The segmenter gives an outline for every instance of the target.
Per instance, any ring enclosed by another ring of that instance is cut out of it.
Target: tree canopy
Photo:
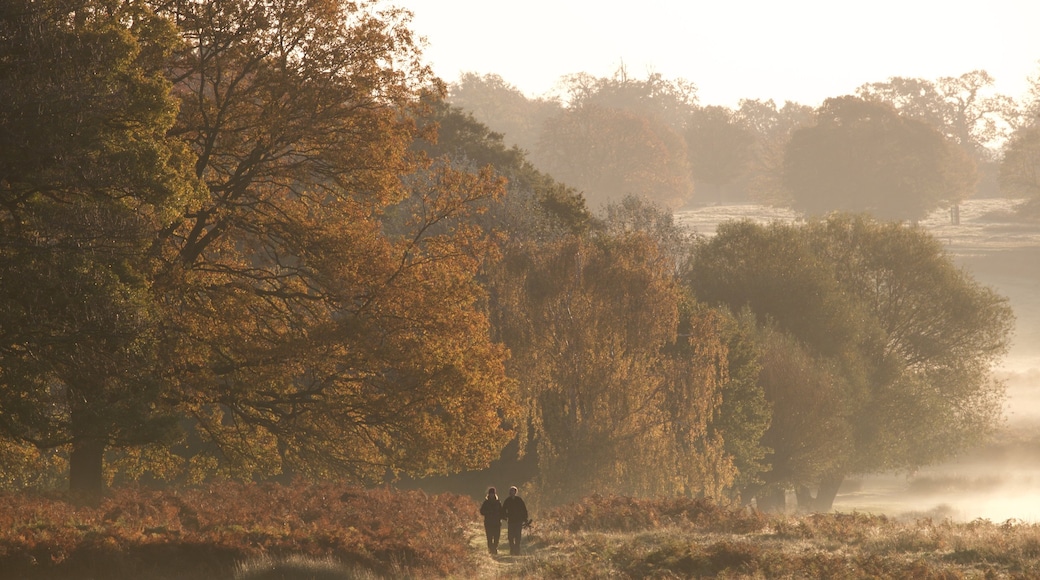
[[[963,199],[973,191],[976,177],[974,163],[962,150],[946,140],[940,132],[923,122],[903,117],[887,106],[850,97],[828,99],[817,112],[814,126],[799,129],[794,134],[784,156],[784,184],[793,196],[793,207],[810,215],[821,215],[831,211],[866,212],[881,219],[918,220],[934,209]]]
[[[810,212],[855,207],[913,219],[934,204],[957,199],[969,177],[940,133],[876,103],[847,98],[829,101],[805,128],[806,107],[747,101],[737,110],[697,106],[694,86],[682,81],[576,75],[565,80],[569,101],[529,100],[498,77],[469,75],[451,89],[452,97],[478,107],[530,141],[530,154],[447,101],[447,87],[424,65],[405,10],[345,0],[170,0],[14,0],[0,7],[0,335],[0,466],[8,483],[15,468],[66,468],[71,489],[96,494],[110,481],[329,478],[368,483],[483,470],[511,444],[538,469],[527,475],[558,503],[591,490],[638,495],[767,497],[791,489],[817,502],[847,473],[921,465],[973,442],[991,428],[1000,393],[986,366],[1006,346],[1007,304],[951,267],[938,245],[917,229],[844,215],[799,226],[724,224],[715,239],[699,241],[676,223],[670,209],[690,201],[694,183],[761,191],[773,200],[794,199]]]
[[[755,136],[751,130],[742,124],[736,113],[723,107],[710,106],[695,109],[686,122],[684,134],[692,177],[698,188],[698,198],[716,201],[726,197],[726,188],[746,173],[750,162]]]
[[[101,457],[106,447],[132,447],[148,442],[169,442],[175,417],[163,402],[170,393],[170,377],[163,364],[160,299],[150,281],[159,267],[151,251],[156,237],[186,208],[196,207],[205,192],[193,175],[186,146],[166,139],[177,109],[162,69],[177,40],[168,23],[137,4],[43,2],[7,2],[0,11],[0,90],[5,106],[0,115],[0,382],[0,434],[43,450],[65,446],[71,449],[72,487],[95,491],[101,484]]]
[[[784,413],[795,413],[804,422],[808,400],[785,411],[783,395],[800,384],[819,383],[823,392],[832,393],[836,403],[813,422],[837,420],[849,436],[849,445],[829,451],[830,470],[816,481],[824,495],[838,491],[833,484],[846,475],[890,469],[911,469],[940,460],[981,440],[994,429],[1000,416],[1003,387],[990,376],[990,366],[1007,348],[1014,315],[1006,301],[953,265],[937,240],[919,228],[839,215],[803,225],[732,223],[721,226],[716,236],[698,250],[687,278],[696,296],[710,304],[721,304],[733,309],[750,308],[761,326],[788,334],[796,340],[782,350],[788,354],[761,360],[767,397],[774,403],[772,432],[797,426]],[[788,486],[806,485],[807,471],[788,465]],[[778,439],[764,441],[780,453]],[[820,506],[828,508],[832,495]]]
[[[420,137],[413,117],[437,85],[419,61],[403,14],[332,0],[265,2],[164,2],[155,16],[136,3],[105,5],[34,3],[5,8],[3,72],[12,107],[5,112],[4,235],[19,237],[5,245],[3,355],[6,434],[45,449],[72,444],[72,487],[89,491],[101,488],[106,449],[133,448],[139,473],[190,478],[220,473],[242,477],[344,476],[355,481],[378,481],[399,472],[423,475],[487,465],[510,437],[502,421],[511,412],[504,349],[492,342],[476,273],[495,252],[493,239],[470,217],[502,192],[503,180],[489,172],[467,172],[428,162],[410,147]]]

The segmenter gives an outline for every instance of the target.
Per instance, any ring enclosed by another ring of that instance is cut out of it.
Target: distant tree
[[[696,86],[684,80],[669,80],[657,73],[648,74],[644,80],[630,76],[625,66],[620,66],[611,77],[597,77],[584,73],[566,76],[562,81],[562,86],[567,95],[568,107],[575,108],[593,104],[606,108],[628,111],[663,124],[676,131],[681,131],[689,115],[695,110],[697,105]]]
[[[513,241],[543,240],[567,233],[582,233],[591,226],[591,217],[586,208],[584,198],[577,192],[536,169],[523,150],[515,146],[506,147],[503,135],[492,131],[471,114],[442,101],[432,102],[428,112],[420,120],[420,124],[436,129],[436,138],[432,140],[417,140],[414,146],[432,157],[445,158],[461,170],[476,172],[489,166],[499,175],[507,180],[506,193],[500,200],[488,200],[487,211],[475,218],[488,228],[506,232]]]
[[[726,189],[746,173],[751,158],[755,135],[742,124],[734,112],[724,107],[708,106],[693,110],[687,121],[684,134],[692,177],[700,200],[720,200],[734,195]]]
[[[692,192],[684,142],[676,132],[651,118],[630,111],[591,104],[568,109],[545,127],[535,157],[540,167],[557,179],[582,191],[590,206],[595,209],[612,201],[618,201],[631,194],[671,208],[679,207],[687,201]]]
[[[857,90],[857,95],[864,99],[887,103],[904,116],[926,122],[962,148],[976,162],[980,177],[977,189],[979,194],[990,195],[996,191],[996,146],[1007,139],[1009,129],[1016,124],[1016,106],[1009,96],[987,93],[995,80],[983,70],[975,70],[956,77],[943,77],[933,81],[912,78],[894,77],[885,82],[865,84]]]
[[[1002,192],[1011,197],[1024,197],[1034,199],[1040,199],[1040,125],[1034,125],[1019,129],[1013,135],[1005,147],[1000,167],[1000,181]]]
[[[599,78],[583,73],[565,77],[562,83],[566,96],[567,107],[545,123],[531,158],[541,170],[582,191],[592,208],[596,209],[630,195],[646,198],[656,204],[676,209],[687,201],[692,191],[685,145],[681,135],[683,124],[696,102],[695,87],[684,81],[669,81],[658,75],[649,75],[645,80],[630,78],[623,66],[610,78]]]
[[[1018,113],[1017,122],[1013,124],[1014,128],[1019,128],[1037,123],[1040,118],[1040,70],[1037,73],[1028,77],[1028,86],[1024,100],[1021,104]]]
[[[857,89],[857,95],[863,99],[887,103],[904,116],[926,122],[957,144],[961,146],[978,161],[991,157],[989,145],[1007,136],[1003,133],[1013,115],[1014,106],[1010,98],[1002,95],[986,96],[986,89],[992,86],[994,80],[985,70],[975,70],[956,77],[942,77],[935,81],[914,78],[894,77],[885,82],[871,83],[863,85]]]
[[[1018,207],[1019,214],[1032,220],[1040,215],[1040,74],[1029,77],[1029,87],[1025,101],[1021,107],[1015,128],[1002,151],[999,168],[999,186],[1002,194],[1011,197],[1024,197],[1030,200]]]
[[[1007,348],[1013,317],[1007,302],[954,266],[937,240],[921,229],[856,217],[837,216],[803,225],[728,223],[698,251],[687,280],[697,297],[707,303],[750,308],[762,326],[771,324],[804,345],[808,361],[819,361],[813,375],[821,384],[840,385],[839,419],[848,423],[851,443],[847,455],[833,457],[832,470],[820,472],[814,498],[806,488],[799,493],[815,509],[829,509],[842,479],[849,474],[914,468],[938,461],[981,441],[999,422],[1003,387],[990,376],[991,365]],[[780,428],[790,420],[777,415],[785,408],[774,406],[772,424]],[[808,381],[804,364],[784,381]],[[782,453],[773,458],[773,470],[783,474]],[[806,482],[793,477],[786,485],[804,486]]]
[[[473,114],[474,118],[494,131],[503,135],[503,141],[529,152],[535,150],[542,127],[546,121],[560,113],[562,105],[554,99],[538,97],[532,98],[525,95],[516,87],[495,74],[479,75],[475,73],[463,73],[456,82],[449,83],[448,101],[453,105]]]
[[[784,185],[791,192],[794,208],[810,215],[819,215],[834,211],[867,212],[881,219],[919,220],[936,208],[959,202],[973,191],[976,177],[974,163],[963,151],[926,123],[903,117],[890,107],[850,97],[828,99],[817,111],[815,125],[795,131],[784,156]]]
[[[176,103],[162,74],[166,59],[177,43],[171,25],[136,3],[33,1],[12,0],[0,7],[0,199],[0,434],[8,451],[25,442],[47,454],[68,451],[70,489],[94,495],[104,487],[103,459],[106,449],[171,443],[177,416],[166,402],[172,393],[171,369],[166,365],[161,340],[161,297],[151,283],[157,264],[152,250],[155,239],[183,209],[196,207],[205,192],[192,173],[187,148],[165,138],[175,119]]]
[[[752,198],[771,205],[790,205],[792,201],[790,194],[783,185],[783,157],[794,130],[812,123],[813,111],[811,107],[788,102],[778,109],[773,101],[745,100],[740,101],[740,106],[735,114],[741,125],[752,133],[754,141],[750,149],[746,176],[748,195]]]

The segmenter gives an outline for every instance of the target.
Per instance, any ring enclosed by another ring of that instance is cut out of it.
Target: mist
[[[901,518],[930,518],[969,521],[981,518],[996,522],[1015,520],[1040,523],[1040,229],[1019,223],[1012,218],[1017,199],[973,199],[960,204],[960,224],[952,225],[947,209],[934,212],[920,223],[942,241],[954,262],[983,284],[1008,299],[1017,316],[1010,351],[993,373],[1007,385],[1004,423],[991,442],[937,465],[925,467],[911,473],[888,473],[848,478],[834,502],[835,511],[880,513]],[[730,219],[749,219],[764,223],[775,220],[792,221],[800,216],[792,210],[749,204],[708,206],[675,213],[676,221],[705,236],[713,235],[717,224]]]

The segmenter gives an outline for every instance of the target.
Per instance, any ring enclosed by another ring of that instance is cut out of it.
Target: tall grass
[[[0,495],[0,577],[32,579],[38,578],[172,579],[230,578],[241,572],[242,562],[303,557],[317,560],[330,559],[357,574],[363,572],[379,576],[447,576],[465,568],[470,554],[465,527],[478,517],[474,500],[448,494],[433,496],[417,491],[366,490],[330,484],[285,486],[224,483],[180,492],[121,489],[95,506],[78,506],[59,497]]]
[[[510,578],[822,578],[1023,579],[1040,577],[1040,525],[1016,521],[955,523],[947,519],[902,519],[859,513],[776,516],[698,499],[643,499],[597,495],[534,517],[534,525],[525,533],[522,557],[487,555],[475,498],[327,485],[261,485],[223,484],[185,491],[120,490],[96,506],[78,506],[59,497],[0,495],[0,578],[51,579],[340,580]]]

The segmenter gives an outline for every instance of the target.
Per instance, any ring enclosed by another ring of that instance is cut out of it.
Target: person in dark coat
[[[518,490],[516,486],[512,486],[509,491],[509,497],[505,499],[502,505],[503,514],[502,518],[507,520],[507,536],[510,548],[511,555],[520,555],[521,534],[523,528],[528,521],[528,513],[525,502],[516,494]]]
[[[501,533],[502,507],[494,487],[489,487],[486,497],[480,509],[480,513],[484,518],[484,526],[486,534],[489,553],[496,556]]]

